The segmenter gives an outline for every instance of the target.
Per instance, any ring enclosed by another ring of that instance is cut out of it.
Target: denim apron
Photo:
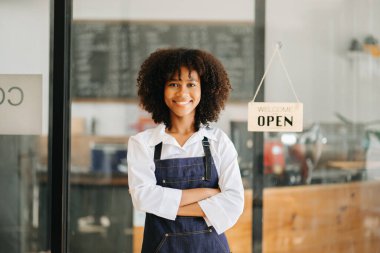
[[[158,252],[167,253],[226,253],[230,252],[227,240],[224,234],[218,235],[213,227],[208,227],[203,217],[177,216],[174,221],[170,220],[148,213],[146,213],[142,253],[154,253]],[[205,153],[204,157],[181,158],[160,160],[161,156],[162,143],[155,146],[154,159],[156,169],[155,174],[158,185],[165,187],[179,189],[204,188],[218,188],[218,177],[216,168],[211,155],[208,138],[204,137],[202,143]]]

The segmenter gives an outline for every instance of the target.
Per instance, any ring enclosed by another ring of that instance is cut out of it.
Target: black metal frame
[[[262,233],[263,225],[262,221],[263,213],[263,189],[264,187],[263,160],[264,140],[263,133],[253,133],[253,140],[254,144],[253,155],[253,169],[252,173],[253,177],[252,188],[253,192],[252,213],[252,233],[253,253],[262,253]],[[265,22],[266,0],[255,0],[255,15],[254,38],[254,71],[255,75],[254,82],[254,93],[257,89],[265,70]],[[256,97],[256,101],[260,102],[264,101],[264,88],[262,88]],[[263,83],[264,87],[265,83]]]
[[[48,235],[50,235],[48,248],[54,253],[60,253],[67,252],[68,239],[67,235],[68,213],[68,203],[70,152],[70,108],[71,104],[70,99],[70,47],[71,41],[70,37],[72,18],[72,0],[51,0],[50,37],[50,69],[49,102],[50,106],[49,115],[48,167],[49,171],[48,186],[49,202]]]

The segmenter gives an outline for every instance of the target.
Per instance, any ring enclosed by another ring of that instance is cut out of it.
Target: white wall
[[[380,23],[380,1],[376,0],[359,1],[351,0],[267,0],[266,29],[266,61],[271,57],[274,46],[277,41],[283,42],[284,46],[281,52],[300,100],[304,103],[305,119],[305,124],[317,121],[338,121],[333,112],[338,112],[355,121],[367,121],[379,118],[376,108],[380,99],[380,62],[378,58],[364,56],[363,60],[352,60],[347,54],[351,39],[356,38],[362,41],[366,35],[373,34],[380,39],[380,30],[375,26]],[[266,83],[266,99],[272,101],[295,101],[278,60],[273,67]]]
[[[180,21],[187,20],[194,21],[192,20],[237,21],[254,21],[254,0],[194,0],[190,1],[182,0],[97,0],[73,0],[73,13],[74,19],[112,19],[141,20],[175,20]]]
[[[0,0],[0,74],[43,74],[43,132],[47,134],[48,124],[48,97],[49,91],[48,87],[49,77],[49,45],[50,31],[49,23],[50,13],[49,0]]]

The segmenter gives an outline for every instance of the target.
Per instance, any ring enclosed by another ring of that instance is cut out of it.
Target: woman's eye
[[[191,87],[195,87],[197,85],[194,83],[188,83],[188,85],[186,86]]]
[[[180,84],[173,83],[169,83],[168,86],[171,87],[178,87],[179,85]]]

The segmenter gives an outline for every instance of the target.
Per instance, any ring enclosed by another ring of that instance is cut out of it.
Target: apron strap
[[[207,137],[203,137],[205,138],[202,141],[202,145],[204,150],[205,156],[205,174],[204,176],[206,181],[210,181],[211,177],[211,173],[212,159],[210,148],[210,144]],[[155,146],[154,156],[154,160],[160,160],[161,156],[162,146],[162,142]]]
[[[154,156],[154,160],[160,160],[161,156],[162,146],[162,142],[161,142],[155,146]]]
[[[205,179],[206,181],[210,181],[211,179],[211,164],[212,158],[210,148],[210,144],[207,137],[204,137],[203,141],[202,139],[202,145],[204,150],[205,156]]]

